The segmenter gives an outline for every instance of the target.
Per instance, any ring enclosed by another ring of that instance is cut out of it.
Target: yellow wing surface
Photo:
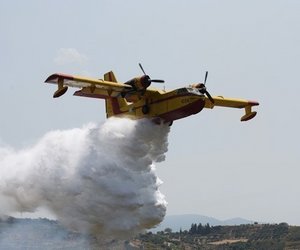
[[[53,97],[58,97],[62,95],[67,91],[68,87],[74,87],[81,88],[81,90],[75,92],[74,95],[93,97],[97,98],[101,98],[116,97],[120,95],[120,93],[125,92],[132,90],[132,86],[121,83],[116,82],[116,78],[112,72],[108,72],[105,76],[106,80],[85,77],[62,74],[58,73],[50,75],[45,82],[48,83],[57,84],[59,89],[54,93]]]
[[[240,108],[238,109],[244,108],[245,110],[245,115],[241,117],[241,121],[247,121],[255,117],[257,113],[258,112],[252,111],[252,107],[254,106],[258,106],[259,104],[258,102],[254,101],[250,101],[242,99],[226,98],[225,98],[222,96],[214,96],[213,99],[214,103],[207,98],[205,100],[205,108],[209,108],[211,109],[215,107],[216,106],[225,107],[236,108]]]

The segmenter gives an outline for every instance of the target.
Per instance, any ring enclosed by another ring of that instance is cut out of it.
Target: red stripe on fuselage
[[[166,113],[158,116],[158,117],[162,119],[166,122],[169,122],[183,118],[191,115],[199,113],[204,107],[205,105],[205,100],[201,99],[194,101],[194,102],[177,109]]]

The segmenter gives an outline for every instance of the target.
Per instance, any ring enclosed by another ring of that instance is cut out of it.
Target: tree
[[[210,223],[207,223],[204,228],[204,235],[206,235],[210,233],[211,232],[211,228],[209,224]]]
[[[197,234],[197,224],[195,223],[194,225],[194,222],[191,226],[190,231],[189,229],[189,233],[193,235],[193,234]]]
[[[200,222],[197,227],[197,233],[199,234],[203,234],[204,230],[204,228]]]

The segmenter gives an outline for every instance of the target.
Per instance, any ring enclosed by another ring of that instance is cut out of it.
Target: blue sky
[[[209,71],[207,86],[211,94],[258,100],[260,104],[257,117],[247,123],[239,122],[244,111],[225,109],[204,110],[200,114],[174,123],[169,138],[169,150],[166,161],[157,165],[157,173],[164,183],[161,188],[168,202],[167,214],[197,213],[223,219],[239,216],[259,221],[283,222],[300,225],[300,193],[299,144],[300,106],[298,100],[299,91],[300,39],[300,2],[295,0],[275,1],[195,1],[135,1],[18,1],[0,1],[0,70],[1,74],[0,97],[1,106],[0,143],[17,148],[22,148],[32,144],[49,130],[74,128],[90,122],[102,122],[105,118],[104,102],[87,98],[72,97],[71,91],[59,100],[52,100],[54,88],[43,83],[47,76],[55,72],[86,75],[101,78],[106,71],[113,70],[120,81],[125,81],[141,73],[137,63],[142,63],[146,71],[154,78],[164,79],[166,89],[176,88],[203,81],[205,70]]]

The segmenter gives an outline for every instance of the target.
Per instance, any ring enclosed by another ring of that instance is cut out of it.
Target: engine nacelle
[[[148,75],[144,75],[144,76],[134,78],[124,83],[125,84],[132,86],[136,91],[146,90],[151,84],[151,80],[149,76]]]

